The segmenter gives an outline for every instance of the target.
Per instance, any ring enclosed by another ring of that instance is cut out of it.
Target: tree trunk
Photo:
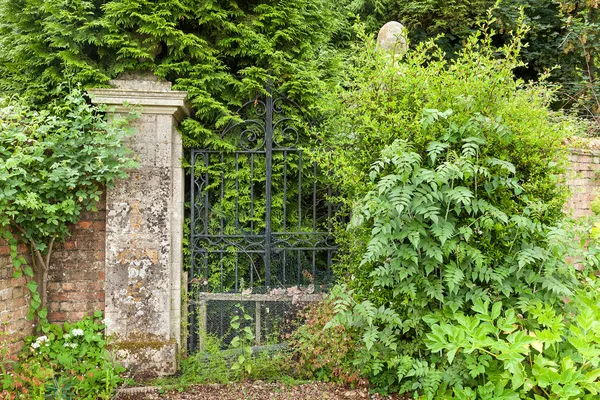
[[[24,240],[29,241],[31,245],[32,255],[33,278],[37,285],[37,290],[39,297],[40,305],[38,311],[47,308],[47,291],[48,275],[50,263],[50,259],[52,254],[55,237],[51,238],[46,249],[46,255],[44,256],[40,250],[36,241],[28,237],[27,232],[17,224],[13,223],[12,225],[21,233]]]
[[[53,237],[48,245],[46,257],[38,249],[34,250],[33,264],[34,268],[34,279],[38,285],[38,293],[40,297],[40,309],[43,309],[47,307],[47,292],[48,276],[50,264],[50,260],[52,253],[54,241]]]

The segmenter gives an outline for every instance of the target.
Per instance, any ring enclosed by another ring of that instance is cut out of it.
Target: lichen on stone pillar
[[[107,191],[106,282],[105,317],[107,334],[112,335],[115,353],[124,364],[138,374],[153,375],[168,375],[176,372],[178,351],[181,347],[181,300],[183,213],[183,197],[182,140],[176,128],[178,122],[190,113],[185,101],[187,92],[171,91],[171,84],[150,75],[136,75],[128,74],[111,81],[115,88],[90,90],[93,103],[108,105],[114,112],[114,119],[129,111],[127,104],[136,105],[141,115],[133,124],[136,133],[127,139],[126,145],[131,148],[140,167],[129,172],[129,177],[119,181]]]

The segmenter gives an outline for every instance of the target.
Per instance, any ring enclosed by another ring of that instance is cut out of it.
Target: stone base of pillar
[[[130,341],[126,340],[119,340],[115,344],[110,346],[112,354],[116,357],[131,374],[137,378],[146,378],[172,375],[176,373],[178,369],[178,346],[174,338],[169,342],[165,342],[155,337],[150,336],[144,340],[140,337]]]

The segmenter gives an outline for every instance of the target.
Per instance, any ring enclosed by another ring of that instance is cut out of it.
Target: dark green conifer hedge
[[[42,105],[52,98],[63,96],[64,81],[89,87],[107,84],[108,80],[125,71],[150,71],[174,83],[176,89],[188,90],[196,118],[185,123],[184,132],[191,144],[196,144],[200,137],[210,140],[213,129],[223,126],[228,118],[228,111],[257,94],[268,80],[304,105],[310,106],[323,89],[328,77],[336,71],[336,57],[329,47],[331,38],[339,28],[343,20],[336,4],[325,0],[268,1],[220,0],[109,0],[1,0],[0,8],[0,90],[6,93],[20,93],[33,102]]]

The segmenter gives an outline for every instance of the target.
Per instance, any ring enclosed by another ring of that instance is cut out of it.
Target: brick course
[[[4,242],[0,240],[0,346],[8,346],[9,355],[15,355],[19,352],[23,338],[33,334],[33,323],[26,319],[29,311],[29,301],[30,297],[28,289],[26,288],[27,280],[25,277],[17,278],[13,278],[13,273],[14,269],[12,263],[9,246]],[[19,250],[20,255],[24,255],[29,262],[28,252],[26,247],[20,247]]]
[[[51,322],[75,321],[82,318],[84,314],[90,315],[97,310],[104,310],[104,288],[105,272],[104,265],[105,253],[106,217],[105,200],[104,195],[97,206],[98,212],[86,212],[82,213],[80,222],[71,227],[71,236],[63,243],[57,246],[51,258],[48,287],[48,317]]]
[[[591,203],[599,193],[597,192],[600,185],[600,151],[596,150],[585,150],[573,149],[569,158],[570,164],[567,176],[567,185],[571,188],[572,196],[566,205],[567,209],[571,211],[574,216],[586,216],[592,214],[590,207]]]

